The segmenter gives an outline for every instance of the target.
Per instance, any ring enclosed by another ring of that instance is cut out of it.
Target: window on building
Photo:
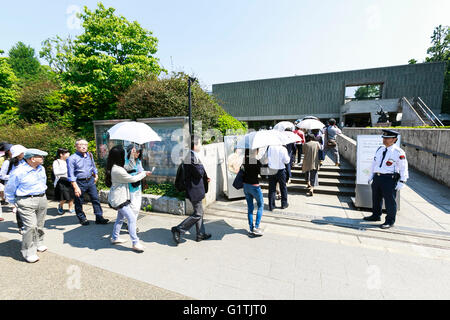
[[[376,100],[381,99],[382,93],[382,83],[376,83],[372,84],[356,85],[346,86],[345,95],[345,103],[352,101],[359,100]]]

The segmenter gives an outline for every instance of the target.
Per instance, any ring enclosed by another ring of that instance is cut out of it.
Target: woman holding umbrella
[[[132,250],[139,252],[143,252],[144,248],[142,244],[140,244],[136,232],[136,216],[131,206],[131,200],[129,187],[128,183],[133,183],[142,180],[147,176],[151,175],[151,171],[144,171],[133,176],[128,173],[124,167],[125,161],[125,151],[122,146],[116,146],[111,149],[108,156],[106,170],[105,184],[111,188],[108,197],[108,201],[110,206],[118,211],[116,221],[114,225],[111,240],[111,244],[119,244],[127,241],[118,237],[125,217],[128,221],[128,229],[130,237],[132,241]]]
[[[142,164],[142,149],[135,147],[134,144],[130,144],[126,149],[125,164],[124,168],[133,176],[139,173],[144,171]],[[141,207],[142,197],[142,192],[141,181],[137,181],[139,182],[129,184],[131,206],[137,218]],[[139,231],[137,227],[137,232]]]

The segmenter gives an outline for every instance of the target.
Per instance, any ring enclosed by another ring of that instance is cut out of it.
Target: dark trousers
[[[384,200],[387,214],[385,222],[389,224],[394,224],[395,222],[397,208],[396,199],[396,191],[395,189],[396,183],[392,176],[393,175],[379,176],[375,174],[371,188],[372,188],[372,203],[373,215],[377,217],[381,217],[382,211],[383,198]]]
[[[274,175],[270,175],[269,178],[269,192],[268,196],[269,200],[269,209],[274,209],[275,207],[276,191],[276,185],[278,182],[280,186],[281,200],[281,205],[284,206],[288,205],[287,196],[287,192],[286,179],[287,175],[286,173],[286,169],[281,169]]]
[[[94,182],[94,178],[92,178],[87,181],[83,180],[78,180],[76,181],[81,191],[80,197],[75,197],[75,208],[76,214],[79,220],[82,221],[86,219],[86,216],[83,210],[82,206],[84,202],[84,193],[88,193],[92,203],[95,216],[102,216],[103,212],[100,203],[96,186]]]
[[[296,162],[300,163],[301,162],[302,148],[302,144],[296,144],[296,149],[295,153],[296,151],[298,161]]]
[[[202,205],[202,200],[198,201],[191,202],[193,206],[194,211],[193,214],[180,223],[177,227],[181,234],[183,234],[187,231],[194,225],[196,226],[196,233],[197,235],[201,234],[205,234],[205,229],[203,221],[203,213],[204,213]]]

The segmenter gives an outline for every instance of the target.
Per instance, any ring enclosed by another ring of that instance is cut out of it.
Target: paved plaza
[[[278,299],[448,299],[450,295],[450,203],[448,189],[411,170],[408,185],[401,193],[401,209],[394,229],[382,230],[378,228],[379,223],[368,223],[360,219],[371,212],[355,210],[349,198],[329,195],[315,195],[311,198],[304,195],[289,195],[290,207],[284,210],[265,211],[262,219],[263,237],[248,238],[245,200],[230,201],[223,199],[208,207],[205,214],[207,232],[213,233],[210,240],[196,242],[194,234],[187,233],[184,242],[175,247],[170,229],[185,217],[161,213],[141,213],[138,222],[139,236],[146,249],[144,253],[136,253],[131,250],[131,241],[121,245],[111,245],[109,239],[113,224],[95,225],[91,206],[85,206],[88,218],[92,223],[88,226],[78,225],[76,217],[68,212],[61,216],[57,214],[57,203],[50,200],[46,223],[46,244],[50,250],[40,254],[41,260],[35,264],[27,264],[20,255],[20,237],[11,209],[3,206],[5,221],[0,224],[0,267],[2,271],[0,299]],[[105,218],[115,219],[116,212],[104,205]],[[124,230],[122,237],[130,239]]]

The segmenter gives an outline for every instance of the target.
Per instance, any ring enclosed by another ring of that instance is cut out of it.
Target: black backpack
[[[178,192],[182,192],[186,190],[185,181],[185,172],[184,165],[185,164],[181,163],[178,168],[177,170],[175,182],[175,187]]]

